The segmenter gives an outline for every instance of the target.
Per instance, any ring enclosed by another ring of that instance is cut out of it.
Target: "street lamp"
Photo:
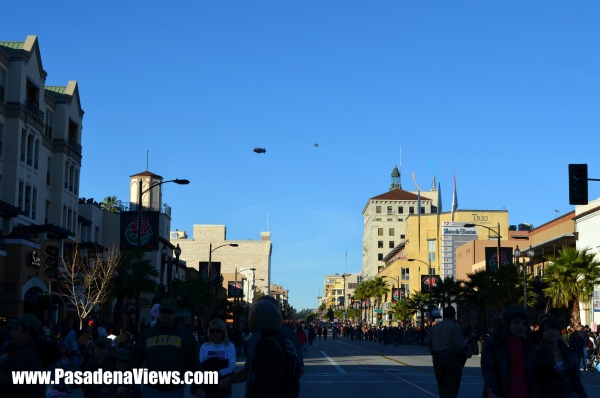
[[[399,274],[397,277],[387,276],[381,276],[381,278],[382,280],[386,278],[391,279],[398,284],[398,288],[400,288],[400,279]],[[391,291],[392,299],[393,301],[393,295],[394,285],[392,282],[392,287]],[[391,324],[388,316],[388,325],[392,326],[391,325]]]
[[[152,185],[146,189],[142,190],[143,179],[140,177],[138,188],[138,207],[137,230],[137,245],[138,251],[141,247],[141,243],[142,211],[142,200],[143,194],[160,185],[171,182],[181,185],[186,185],[190,183],[190,181],[186,179],[177,179],[158,182]]]
[[[164,282],[164,278],[165,264],[167,269],[167,275],[166,292],[170,291],[171,282],[173,273],[173,265],[175,265],[175,269],[178,274],[179,258],[182,251],[178,243],[177,246],[172,250],[175,255],[175,263],[173,263],[173,259],[171,257],[167,257],[168,251],[166,244],[161,250],[161,262],[160,285],[165,287]]]
[[[497,238],[497,265],[499,269],[501,265],[501,238],[500,227],[500,223],[498,223],[497,230],[497,231],[491,228],[484,225],[476,224],[472,223],[471,223],[464,224],[464,227],[469,228],[476,226],[479,226],[487,229],[495,234],[496,234]]]
[[[228,246],[233,247],[238,247],[239,245],[235,243],[225,244],[220,245],[214,248],[212,247],[212,243],[209,243],[209,251],[208,272],[208,276],[209,286],[211,286],[214,290],[214,287],[212,287],[211,279],[212,265],[212,253],[218,249],[224,247]],[[211,296],[216,296],[217,291],[216,288],[214,292]],[[216,303],[216,297],[214,297],[215,301]],[[220,275],[217,275],[218,279]]]
[[[432,281],[431,266],[431,259],[429,256],[428,261],[428,263],[418,259],[410,258],[407,261],[411,262],[416,261],[424,264],[428,266],[428,275],[429,279],[427,285],[428,285],[429,297],[429,323],[431,327],[432,319],[432,292],[431,292],[433,285]]]
[[[518,268],[520,257],[528,257],[532,262],[535,252],[530,244],[530,248],[524,251],[519,250],[518,244],[514,252],[514,256],[516,260],[517,266]],[[523,305],[527,310],[527,264],[524,260],[523,263]]]

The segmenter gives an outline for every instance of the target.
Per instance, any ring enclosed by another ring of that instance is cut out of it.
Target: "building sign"
[[[500,261],[498,261],[498,248],[490,247],[485,247],[486,268],[486,272],[490,273],[493,272],[498,272],[498,264],[503,267],[506,267],[512,263],[513,253],[513,249],[500,247]]]
[[[476,227],[472,227],[468,228],[464,227],[465,222],[443,222],[441,227],[442,241],[442,273],[441,277],[444,279],[449,278],[456,279],[456,249],[465,243],[473,240],[477,240],[478,236]]]
[[[135,211],[120,212],[121,245],[123,251],[128,251],[135,250],[138,246],[138,238],[139,240],[139,246],[142,251],[154,251],[159,250],[158,232],[159,228],[159,212],[155,212],[145,211],[141,213],[141,218],[139,213]]]
[[[228,284],[228,297],[232,298],[239,298],[243,297],[243,286],[241,282],[229,281]]]
[[[211,286],[219,286],[221,283],[221,262],[211,262],[210,267],[208,262],[199,262],[199,269],[200,277],[203,282],[207,282]]]
[[[393,288],[392,291],[392,302],[396,302],[403,299],[404,297],[405,289],[403,288]]]
[[[421,277],[421,281],[422,291],[425,292],[430,293],[433,288],[437,286],[440,282],[441,284],[441,279],[439,275],[427,275]]]

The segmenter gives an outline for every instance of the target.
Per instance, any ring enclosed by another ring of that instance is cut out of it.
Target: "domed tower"
[[[402,189],[400,179],[400,172],[397,166],[396,164],[391,174],[391,178],[390,191],[397,189]]]

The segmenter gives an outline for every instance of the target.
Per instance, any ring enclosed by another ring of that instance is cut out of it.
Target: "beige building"
[[[271,282],[271,263],[272,243],[270,239],[270,232],[260,232],[260,240],[228,240],[226,236],[226,225],[204,225],[194,224],[193,233],[190,239],[185,231],[170,231],[170,241],[172,245],[179,245],[182,251],[181,259],[185,261],[188,267],[198,269],[201,262],[221,263],[221,273],[235,273],[237,269],[238,274],[243,274],[246,279],[253,281],[248,292],[244,292],[249,302],[253,302],[255,289],[261,286],[269,286]]]
[[[389,191],[369,199],[363,211],[363,228],[362,273],[364,278],[369,279],[375,276],[385,265],[383,261],[384,257],[407,237],[407,221],[410,216],[419,213],[419,192],[411,192],[402,190],[400,182],[400,173],[396,165],[393,170],[391,176],[391,182]],[[431,191],[420,191],[420,214],[429,214],[437,212],[438,192],[434,176]]]

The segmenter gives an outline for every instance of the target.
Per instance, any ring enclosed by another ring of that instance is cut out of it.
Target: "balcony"
[[[42,125],[44,124],[44,112],[41,111],[37,103],[36,103],[29,101],[27,103],[27,109],[29,117],[30,117],[37,122]]]

